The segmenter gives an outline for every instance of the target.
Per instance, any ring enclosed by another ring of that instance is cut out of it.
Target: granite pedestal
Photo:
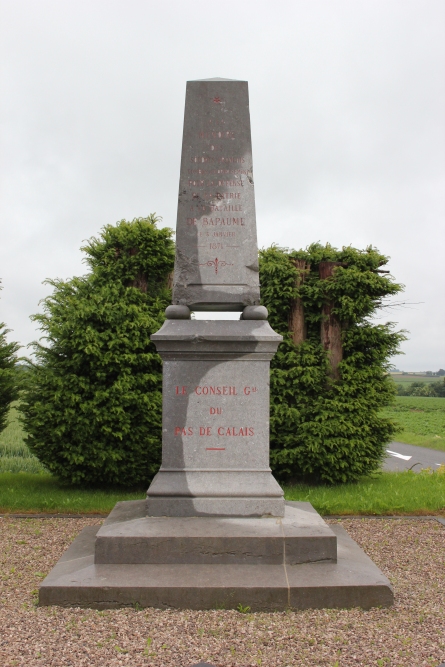
[[[163,361],[163,422],[162,465],[147,492],[148,514],[152,516],[284,516],[283,491],[273,477],[269,465],[269,363],[282,337],[274,332],[266,320],[217,321],[216,320],[166,320],[162,328],[152,338]]]

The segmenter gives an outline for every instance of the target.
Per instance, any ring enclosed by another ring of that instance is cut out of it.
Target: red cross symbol
[[[217,104],[220,104],[221,102],[221,100],[219,96],[217,96],[213,98],[213,102]]]

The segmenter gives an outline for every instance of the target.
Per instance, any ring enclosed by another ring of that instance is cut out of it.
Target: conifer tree
[[[379,414],[379,410],[393,401],[395,386],[389,375],[390,357],[396,353],[405,334],[395,331],[392,323],[375,323],[372,318],[388,297],[397,294],[402,288],[386,271],[379,269],[389,260],[372,246],[363,251],[348,247],[338,250],[328,245],[313,244],[304,251],[291,251],[273,246],[260,252],[260,276],[262,303],[268,308],[271,327],[285,337],[271,363],[271,466],[278,479],[303,478],[332,483],[353,481],[379,468],[384,455],[385,446],[397,431],[396,425]],[[335,325],[339,330],[341,350],[332,356],[322,343],[328,317],[335,335]],[[322,263],[332,263],[330,275],[323,279]],[[295,324],[295,312],[300,322]]]
[[[163,324],[165,307],[172,301],[167,279],[174,265],[174,246],[171,229],[157,229],[158,218],[154,215],[104,227],[97,238],[92,238],[83,248],[89,270],[87,275],[66,280],[48,280],[54,291],[43,302],[43,314],[34,315],[45,337],[34,344],[35,360],[26,376],[26,389],[22,404],[23,418],[29,448],[51,472],[72,483],[97,483],[130,486],[148,482],[156,472],[160,462],[161,440],[162,371],[160,358],[149,336]]]
[[[10,331],[4,323],[0,323],[0,432],[5,428],[10,407],[12,402],[18,398],[17,363],[16,353],[20,347],[18,343],[14,342],[7,342],[7,335]]]

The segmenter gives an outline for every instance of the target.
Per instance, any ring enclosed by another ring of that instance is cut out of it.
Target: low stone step
[[[340,608],[390,606],[393,602],[393,593],[390,583],[371,560],[348,535],[341,526],[335,525],[333,530],[338,540],[338,562],[271,565],[145,564],[94,564],[95,527],[85,528],[43,582],[39,592],[39,605],[83,606],[97,609],[130,606],[187,609],[236,609],[240,605],[253,611],[266,611],[315,608]]]
[[[130,506],[128,502],[118,503],[103,526],[98,531],[95,546],[95,564],[147,564],[276,565],[328,561],[335,562],[337,557],[337,543],[335,534],[309,503],[295,503],[286,506],[284,518],[164,517],[145,517],[145,501],[133,501]]]

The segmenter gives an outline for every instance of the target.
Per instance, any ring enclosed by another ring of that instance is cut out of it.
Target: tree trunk
[[[306,339],[307,333],[307,328],[304,317],[304,311],[301,297],[297,297],[292,300],[289,317],[289,329],[292,333],[292,339],[295,345],[298,345]],[[310,269],[310,264],[307,264],[305,260],[293,259],[295,260],[291,260],[298,272],[295,284],[298,289],[303,283],[307,274]]]
[[[148,285],[147,279],[144,273],[138,272],[135,277],[130,283],[130,285],[138,289],[143,293],[147,293]],[[129,255],[134,256],[138,254],[140,250],[136,247],[134,247],[129,250]]]
[[[145,274],[141,272],[139,272],[136,276],[133,281],[131,281],[130,285],[138,289],[143,293],[147,293],[148,284],[147,281]]]
[[[332,312],[334,304],[330,301],[326,301],[322,308],[321,337],[321,341],[324,349],[328,351],[328,355],[330,363],[330,375],[332,379],[336,380],[340,379],[339,365],[343,357],[343,353],[341,335],[342,331],[341,324],[336,315]],[[330,262],[326,261],[319,264],[319,276],[322,281],[332,276],[335,268],[343,264],[340,262]]]

